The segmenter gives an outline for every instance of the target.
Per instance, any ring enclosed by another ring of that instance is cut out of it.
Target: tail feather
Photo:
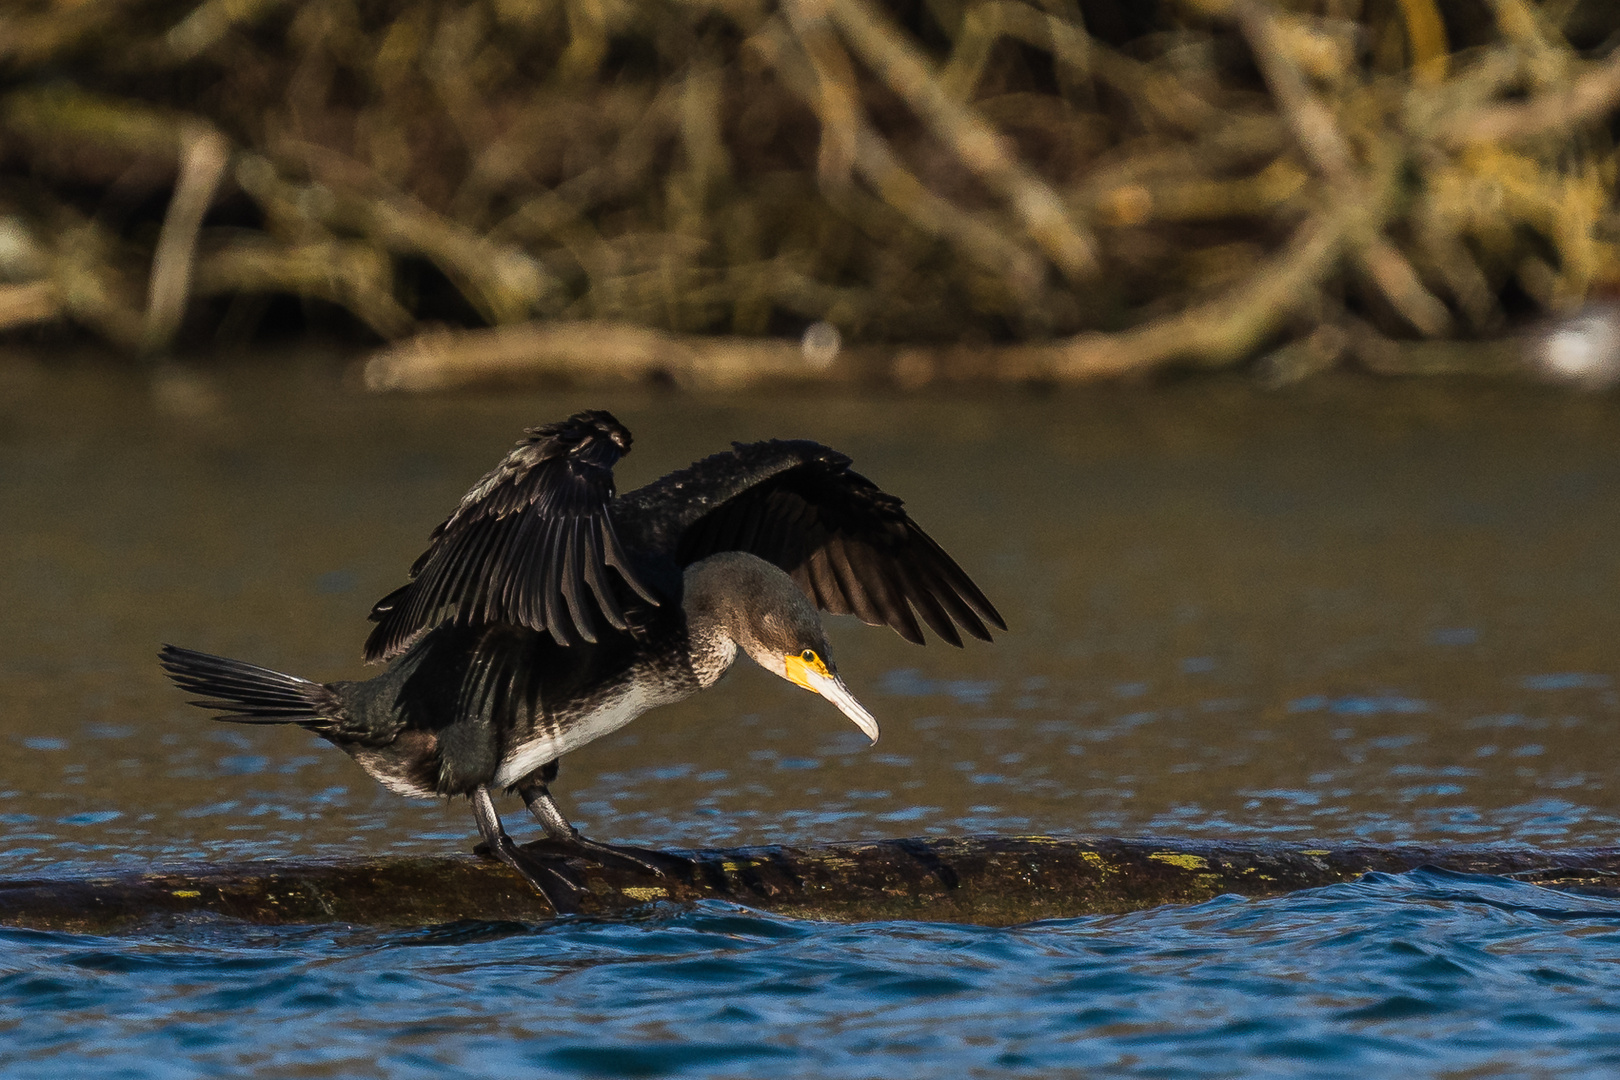
[[[220,711],[219,720],[248,723],[299,723],[316,729],[330,725],[341,716],[339,697],[325,685],[247,663],[164,644],[160,653],[160,664],[180,689],[204,696],[189,703],[203,708]]]

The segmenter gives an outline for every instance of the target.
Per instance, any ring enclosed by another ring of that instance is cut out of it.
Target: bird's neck
[[[682,606],[686,619],[693,670],[704,689],[717,681],[735,661],[740,645],[749,640],[748,629],[750,617],[757,617],[762,595],[771,586],[773,576],[788,580],[780,569],[756,556],[735,552],[725,552],[708,557],[687,567],[684,573]]]

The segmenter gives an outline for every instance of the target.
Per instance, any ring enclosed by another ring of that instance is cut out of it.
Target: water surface
[[[99,1076],[660,1076],[889,1078],[1014,1075],[1184,1077],[1447,1076],[1612,1076],[1620,1066],[1620,905],[1503,881],[1420,870],[1261,902],[1228,897],[1197,906],[998,929],[904,923],[832,926],[790,921],[713,903],[602,924],[578,919],[543,927],[468,923],[394,934],[352,929],[265,930],[195,922],[130,940],[0,930],[0,1046],[8,1077],[56,1077],[75,1067]]]
[[[1613,843],[1620,814],[1615,765],[1620,412],[1611,400],[1470,386],[1331,383],[1271,396],[1234,383],[912,398],[798,392],[698,399],[648,388],[369,398],[313,363],[152,378],[85,368],[3,367],[0,403],[0,874],[87,873],[176,861],[466,850],[476,837],[466,803],[411,803],[381,790],[332,748],[295,729],[217,725],[187,706],[154,665],[165,640],[325,679],[357,676],[369,604],[398,584],[432,528],[526,427],[587,407],[610,407],[637,437],[618,474],[624,490],[736,440],[810,436],[848,452],[958,558],[1008,617],[1011,633],[961,651],[834,619],[832,643],[845,678],[884,726],[874,749],[830,706],[743,663],[718,689],[656,713],[566,758],[558,792],[577,822],[601,839],[688,846],[993,831],[1565,846]],[[1516,884],[1413,874],[1264,902],[1235,901],[1006,931],[909,925],[822,927],[721,908],[658,910],[622,923],[446,927],[407,935],[182,924],[115,941],[9,931],[0,945],[7,1076],[98,1063],[98,1075],[214,1075],[227,1067],[290,1075],[537,1073],[898,1076],[1090,1067],[1155,1076],[1302,1075],[1396,1068],[1436,1075],[1613,1072],[1616,908]],[[510,828],[524,834],[521,803],[506,801]]]

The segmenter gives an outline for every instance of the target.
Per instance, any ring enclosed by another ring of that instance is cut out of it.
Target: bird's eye
[[[819,663],[819,658],[814,650],[810,649],[805,649],[801,655],[801,658],[805,663],[813,665]]]

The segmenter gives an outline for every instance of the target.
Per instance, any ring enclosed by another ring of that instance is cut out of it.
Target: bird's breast
[[[649,679],[633,679],[561,713],[553,715],[516,738],[507,748],[494,778],[496,786],[511,787],[539,768],[573,750],[622,727],[650,708],[683,698],[688,694]]]

